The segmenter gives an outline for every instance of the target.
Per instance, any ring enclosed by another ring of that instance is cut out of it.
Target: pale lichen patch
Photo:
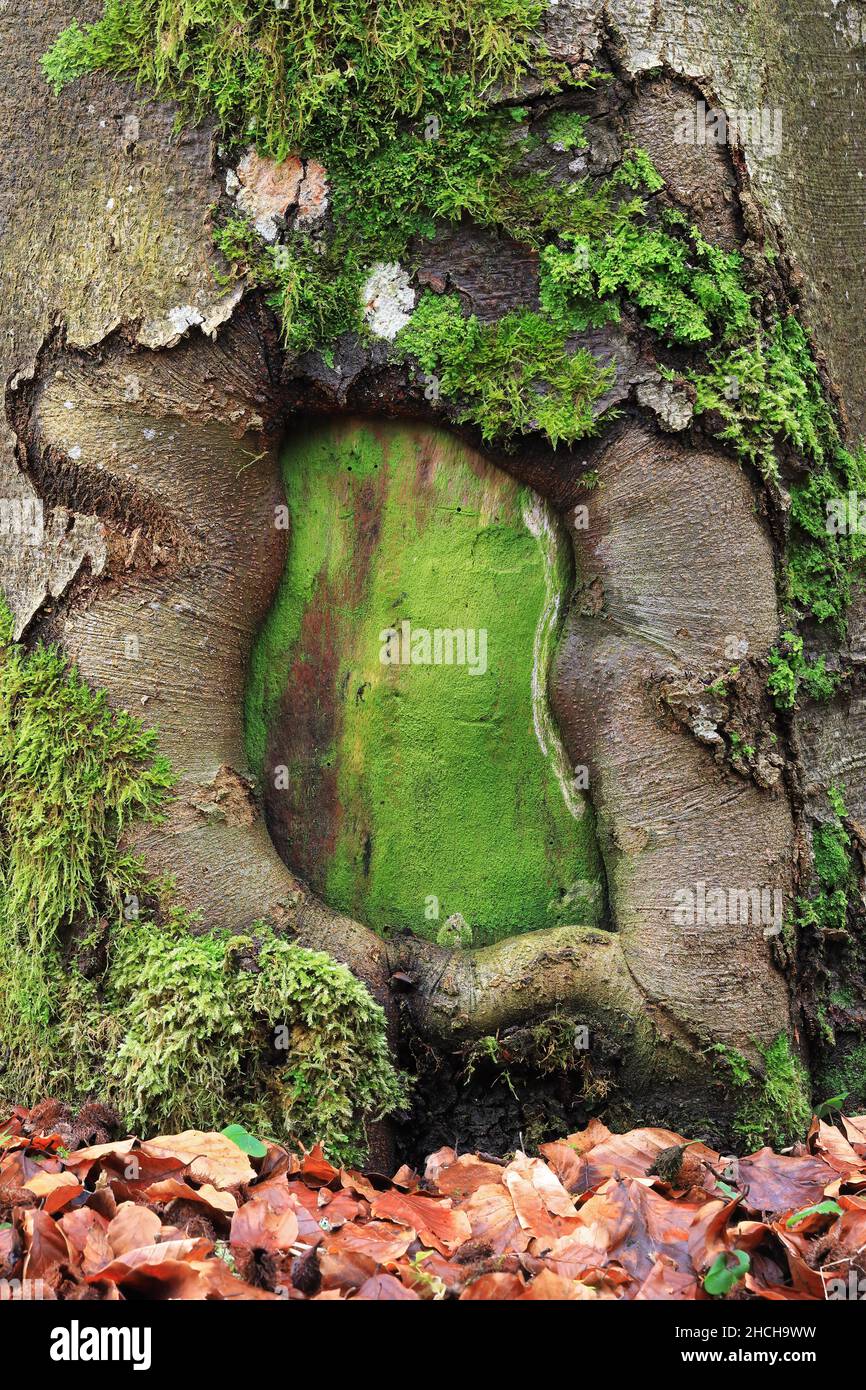
[[[373,266],[362,292],[365,319],[375,337],[391,340],[408,324],[415,305],[415,294],[408,274],[398,262],[384,263],[380,262]]]

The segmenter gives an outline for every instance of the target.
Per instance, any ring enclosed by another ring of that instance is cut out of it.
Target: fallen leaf
[[[88,1277],[88,1283],[101,1281],[124,1284],[135,1270],[159,1279],[175,1278],[177,1274],[176,1265],[202,1259],[213,1251],[213,1243],[205,1239],[178,1239],[136,1248],[113,1260],[102,1269]],[[160,1266],[166,1266],[165,1272],[160,1273]]]
[[[52,1193],[58,1188],[72,1186],[81,1187],[73,1174],[68,1172],[50,1173],[43,1172],[32,1177],[24,1183],[24,1187],[31,1191],[38,1197],[45,1197]]]
[[[325,1246],[328,1251],[359,1252],[369,1256],[381,1264],[399,1260],[406,1252],[415,1238],[414,1231],[390,1222],[373,1220],[362,1224],[350,1224],[344,1226],[332,1236],[326,1238]]]
[[[599,1298],[598,1291],[577,1281],[567,1279],[546,1269],[536,1276],[520,1296],[521,1301],[595,1301]]]
[[[811,1127],[807,1141],[810,1148],[828,1164],[841,1174],[856,1173],[863,1167],[863,1161],[845,1137],[835,1126],[829,1125],[817,1118]]]
[[[482,1186],[460,1204],[460,1209],[466,1216],[470,1224],[472,1241],[486,1248],[493,1254],[499,1255],[508,1250],[526,1251],[531,1239],[531,1233],[521,1225],[516,1213],[511,1193],[503,1184]]]
[[[27,1210],[24,1214],[24,1232],[27,1250],[23,1268],[23,1276],[25,1280],[35,1281],[39,1280],[46,1281],[59,1267],[69,1263],[71,1253],[62,1229],[47,1213],[41,1210]]]
[[[265,1197],[244,1203],[232,1216],[230,1240],[231,1245],[272,1252],[288,1250],[298,1239],[299,1229],[297,1217],[294,1210],[288,1206],[281,1210],[274,1209]]]
[[[505,1170],[494,1163],[482,1163],[470,1154],[462,1154],[460,1158],[440,1170],[436,1182],[437,1189],[445,1197],[468,1197],[471,1192],[477,1192],[480,1187],[486,1187],[501,1181]]]
[[[219,1133],[189,1130],[179,1134],[158,1136],[142,1145],[142,1151],[149,1155],[162,1156],[178,1160],[188,1167],[189,1175],[201,1179],[220,1190],[251,1182],[255,1174],[247,1156],[232,1140]]]
[[[491,1301],[512,1300],[520,1298],[526,1287],[525,1281],[518,1275],[498,1272],[488,1272],[471,1281],[460,1294],[460,1301]]]
[[[822,1159],[811,1155],[795,1156],[778,1155],[766,1147],[739,1161],[738,1180],[740,1188],[746,1192],[744,1203],[750,1210],[760,1213],[767,1212],[775,1213],[804,1207],[823,1198],[825,1188],[836,1176],[835,1170]]]
[[[155,1244],[159,1241],[162,1231],[162,1223],[159,1216],[147,1207],[138,1205],[132,1202],[125,1202],[118,1207],[117,1213],[108,1225],[107,1238],[114,1256],[118,1257],[131,1250]]]
[[[464,1211],[452,1209],[451,1199],[437,1199],[417,1194],[403,1194],[395,1191],[379,1194],[371,1205],[374,1216],[388,1218],[416,1230],[423,1243],[431,1246],[446,1255],[451,1253],[467,1240],[472,1232],[470,1222]]]
[[[387,1273],[379,1273],[372,1276],[365,1281],[355,1295],[355,1299],[374,1301],[419,1301],[419,1294],[405,1287],[398,1279]]]
[[[231,1216],[238,1208],[237,1200],[231,1192],[221,1191],[207,1182],[196,1188],[172,1177],[152,1183],[146,1190],[144,1194],[148,1200],[157,1203],[169,1203],[175,1200],[186,1201],[201,1205],[211,1211]]]

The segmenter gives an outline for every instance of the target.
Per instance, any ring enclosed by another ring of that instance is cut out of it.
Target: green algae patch
[[[573,576],[570,546],[555,517],[538,497],[442,431],[349,421],[307,427],[288,445],[283,462],[290,536],[287,566],[277,599],[254,650],[246,706],[249,753],[262,781],[268,824],[283,857],[328,903],[384,932],[404,928],[441,941],[476,945],[567,921],[597,924],[603,911],[602,872],[591,809],[566,758],[547,704],[547,675]]]

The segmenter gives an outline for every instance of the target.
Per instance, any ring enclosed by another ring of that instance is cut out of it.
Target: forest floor
[[[403,1167],[391,1177],[334,1167],[319,1147],[299,1155],[230,1125],[225,1132],[114,1139],[114,1116],[102,1106],[89,1103],[76,1116],[58,1102],[46,1101],[31,1111],[16,1107],[0,1124],[0,1299],[311,1299],[416,1300],[847,1299],[866,1296],[866,1116],[813,1121],[803,1142],[780,1154],[768,1148],[736,1160],[658,1127],[613,1134],[601,1123],[542,1147],[537,1157],[519,1152],[508,1159],[441,1149],[428,1158],[423,1175]]]

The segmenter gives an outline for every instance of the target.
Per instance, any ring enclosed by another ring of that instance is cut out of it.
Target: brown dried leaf
[[[206,1183],[197,1188],[177,1179],[167,1178],[154,1183],[147,1187],[144,1194],[148,1200],[157,1203],[169,1203],[175,1200],[183,1200],[201,1205],[211,1211],[230,1216],[238,1209],[237,1199],[231,1192],[219,1190],[212,1185]],[[260,1189],[254,1189],[254,1195]]]
[[[392,1275],[387,1273],[379,1273],[369,1277],[354,1296],[355,1299],[373,1301],[419,1301],[420,1297],[418,1293],[405,1287],[401,1282]]]
[[[232,1217],[230,1241],[231,1245],[273,1252],[287,1250],[297,1242],[299,1231],[298,1219],[292,1205],[277,1209],[263,1196],[247,1202],[236,1211]]]
[[[115,1257],[122,1256],[128,1251],[158,1243],[162,1234],[162,1223],[159,1216],[147,1207],[129,1201],[121,1204],[107,1228],[108,1242]]]
[[[393,1191],[379,1194],[371,1205],[374,1216],[389,1218],[416,1231],[423,1243],[447,1255],[452,1253],[469,1238],[472,1233],[470,1222],[464,1211],[452,1209],[451,1199],[437,1199],[418,1194],[406,1194]]]
[[[779,1155],[766,1147],[739,1161],[738,1187],[748,1190],[744,1203],[749,1210],[757,1212],[778,1212],[802,1208],[820,1201],[828,1184],[837,1176],[835,1170],[822,1159],[811,1155],[793,1156]]]
[[[489,1272],[473,1280],[465,1287],[460,1295],[460,1301],[490,1301],[513,1300],[520,1298],[526,1287],[524,1280],[517,1274]]]
[[[596,1301],[599,1295],[597,1290],[577,1281],[567,1279],[546,1269],[533,1279],[531,1283],[520,1296],[520,1301]]]
[[[369,1256],[382,1265],[399,1260],[407,1251],[415,1238],[414,1230],[386,1221],[373,1220],[366,1223],[345,1225],[333,1236],[326,1237],[325,1248],[330,1252],[358,1252]]]
[[[188,1166],[189,1175],[209,1183],[221,1190],[250,1182],[256,1176],[247,1156],[232,1140],[219,1133],[189,1130],[180,1134],[159,1136],[146,1142],[141,1147],[144,1154],[161,1158],[175,1159]]]

